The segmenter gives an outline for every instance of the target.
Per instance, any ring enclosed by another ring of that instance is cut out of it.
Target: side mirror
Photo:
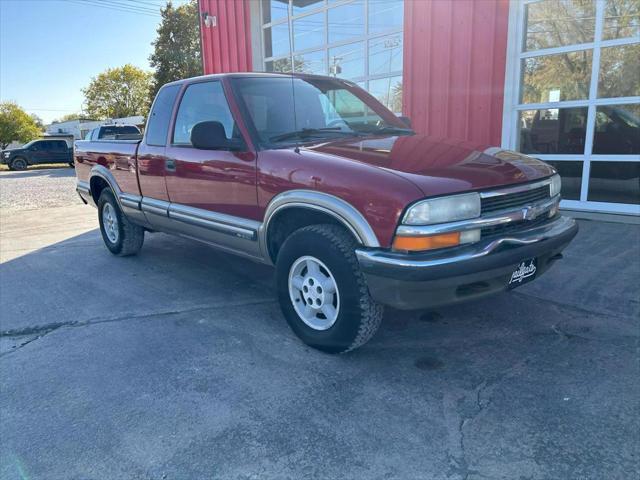
[[[398,118],[410,128],[412,127],[412,123],[410,118],[406,116],[401,116]]]
[[[238,150],[242,148],[242,142],[236,139],[227,139],[224,127],[219,121],[204,121],[194,125],[191,132],[191,143],[194,148],[205,150]]]

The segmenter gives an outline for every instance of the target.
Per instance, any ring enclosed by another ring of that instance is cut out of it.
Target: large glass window
[[[337,76],[348,79],[351,79],[365,76],[365,46],[364,42],[356,42],[329,49],[329,61],[330,71],[333,76]]]
[[[594,41],[595,23],[595,4],[593,0],[543,0],[525,5],[525,50],[535,50],[590,42]]]
[[[605,40],[640,36],[640,1],[616,0],[606,0],[605,14],[602,39]]]
[[[638,170],[640,163],[640,0],[524,0],[517,3],[519,22],[510,41],[517,52],[516,58],[508,59],[508,77],[513,84],[511,102],[507,102],[505,114],[510,120],[503,125],[506,146],[542,159],[552,164],[563,177],[564,207],[639,214],[640,184]]]
[[[354,37],[362,37],[365,33],[364,0],[354,0],[353,2],[333,7],[328,10],[328,21],[329,43],[333,43],[348,40]]]
[[[640,43],[601,48],[600,69],[598,87],[598,97],[617,97],[640,96]]]
[[[262,0],[261,13],[264,44],[263,55],[265,71],[290,73],[299,72],[328,75],[352,80],[370,92],[397,113],[401,113],[402,103],[403,36],[404,0]]]
[[[555,55],[548,55],[523,59],[522,70],[523,74],[521,94],[523,103],[534,103],[555,102],[563,100],[588,99],[592,62],[592,50],[583,50],[583,51],[563,53]]]
[[[324,12],[319,13],[298,18],[293,21],[294,43],[294,49],[298,51],[321,46],[325,43],[325,16]]]

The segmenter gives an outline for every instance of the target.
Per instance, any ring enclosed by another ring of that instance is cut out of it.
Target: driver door
[[[48,159],[49,152],[47,151],[47,147],[50,142],[42,140],[34,143],[29,147],[31,160],[30,158],[31,164],[39,164],[46,163]]]
[[[230,108],[223,84],[220,80],[208,80],[189,84],[183,91],[176,113],[172,131],[166,150],[166,182],[168,195],[171,203],[169,216],[181,222],[180,228],[194,227],[182,232],[237,250],[257,251],[257,230],[260,224],[257,200],[256,179],[256,153],[245,146],[239,150],[203,150],[194,148],[191,143],[190,135],[195,124],[206,121],[217,121],[223,125],[227,139],[238,139],[242,145],[246,145]]]

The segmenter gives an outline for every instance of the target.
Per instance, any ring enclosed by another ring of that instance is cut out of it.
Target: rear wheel
[[[130,222],[122,212],[119,207],[111,190],[105,188],[100,195],[98,202],[98,211],[100,228],[103,240],[109,251],[115,255],[122,256],[135,255],[141,248],[144,241],[144,229],[141,227]]]
[[[340,226],[326,224],[304,227],[294,232],[284,243],[278,254],[276,272],[279,301],[284,315],[292,330],[308,345],[329,353],[342,353],[355,349],[367,342],[377,331],[383,317],[383,307],[374,302],[370,295],[355,255],[356,240]]]
[[[13,159],[10,165],[11,170],[23,170],[27,169],[28,165],[27,161],[23,158],[22,157],[18,157],[14,159]]]

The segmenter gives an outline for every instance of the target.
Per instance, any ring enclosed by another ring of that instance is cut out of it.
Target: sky
[[[83,100],[81,89],[88,85],[92,78],[108,68],[118,67],[130,63],[146,70],[151,70],[148,59],[152,51],[152,45],[160,19],[160,8],[165,4],[166,0],[0,0],[0,101],[15,101],[29,113],[35,113],[47,123],[63,115],[81,111]],[[173,5],[179,5],[187,0],[174,0]]]

